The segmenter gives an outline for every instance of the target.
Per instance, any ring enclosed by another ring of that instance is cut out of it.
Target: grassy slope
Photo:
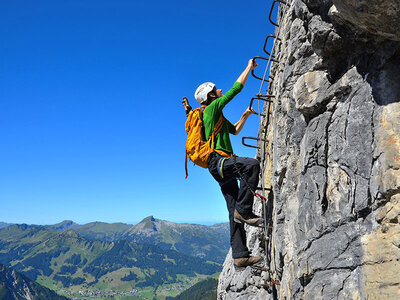
[[[146,243],[156,245],[164,249],[172,249],[188,255],[203,258],[221,263],[223,262],[229,249],[229,228],[227,223],[218,224],[213,226],[209,226],[190,224],[178,224],[162,220],[156,219],[152,217],[147,217],[139,223],[131,228],[128,232],[123,235],[122,239],[132,240],[141,243]]]
[[[82,225],[75,224],[71,221],[64,221],[58,224],[45,226],[29,225],[18,225],[21,226],[27,226],[30,228],[45,229],[62,232],[71,228],[87,239],[94,240],[110,241],[127,240],[141,243],[152,244],[164,249],[172,249],[187,255],[203,258],[220,263],[224,263],[223,262],[229,249],[229,229],[227,223],[217,224],[213,226],[209,226],[190,224],[179,224],[162,220],[156,219],[151,216],[144,219],[139,223],[135,225],[131,225],[120,223],[111,223],[95,222]]]
[[[199,282],[194,285],[177,296],[170,299],[179,300],[213,300],[217,298],[217,292],[218,280],[214,278],[209,278],[207,279]]]
[[[83,225],[82,225],[75,229],[80,235],[86,238],[94,240],[115,241],[122,239],[120,238],[133,226],[128,224],[120,223],[113,223],[93,222]]]
[[[46,229],[40,226],[13,225],[0,230],[0,261],[13,266],[44,285],[54,289],[59,289],[63,287],[63,283],[71,290],[85,289],[89,288],[94,289],[127,291],[135,287],[153,294],[156,286],[172,286],[170,291],[166,290],[159,295],[174,295],[180,286],[187,287],[200,278],[220,270],[220,265],[207,263],[202,260],[185,256],[175,251],[167,251],[151,245],[142,245],[125,241],[114,242],[92,241],[81,237],[75,231],[71,230],[60,233]],[[131,272],[136,275],[135,280],[129,282],[120,280]]]

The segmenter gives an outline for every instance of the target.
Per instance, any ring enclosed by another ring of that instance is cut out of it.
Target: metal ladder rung
[[[266,102],[274,102],[268,98],[257,97],[253,97],[250,102],[249,108],[252,108],[253,102],[255,99],[262,100]],[[258,112],[255,112],[255,114],[261,116],[266,117],[266,115]]]
[[[273,189],[271,188],[267,188],[259,187],[259,186],[255,189],[258,190],[265,190],[270,191]]]
[[[267,51],[266,49],[268,41],[271,37],[272,38],[279,40],[280,42],[281,40],[280,38],[275,36],[276,35],[268,35],[266,38],[264,45],[263,51],[264,49],[264,51],[267,55],[273,57],[271,58],[275,58],[275,54],[273,54]]]
[[[267,98],[275,98],[275,95],[271,94],[256,94],[256,97]]]
[[[280,285],[280,281],[270,280],[271,281],[265,280],[264,282],[265,286],[271,287],[275,285]]]
[[[260,141],[260,140],[265,142],[266,140],[254,137],[246,136],[244,137],[242,137],[242,143],[243,145],[248,147],[255,148],[259,149],[261,147],[250,145],[245,143],[245,139],[251,139],[253,140]]]
[[[260,81],[270,82],[270,79],[269,81],[270,78],[272,83],[273,78],[274,80],[273,76],[269,75],[269,78],[269,79],[263,78],[258,76],[254,73],[254,68],[251,72],[252,76],[257,79],[262,80]],[[252,59],[262,59],[268,61],[279,63],[279,61],[270,57],[257,56]]]
[[[279,27],[279,24],[278,24],[272,20],[272,15],[274,8],[276,2],[279,2],[284,4],[287,5],[287,3],[285,1],[281,0],[274,0],[271,6],[271,9],[269,15],[269,19],[270,23],[277,27]]]

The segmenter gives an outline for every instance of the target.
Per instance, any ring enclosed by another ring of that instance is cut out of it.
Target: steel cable
[[[277,33],[275,34],[276,38],[274,39],[271,51],[269,56],[267,65],[265,69],[262,81],[259,90],[259,94],[261,94],[268,71],[270,69],[272,56],[278,43],[276,43],[277,39],[281,43],[280,34],[280,30],[282,26],[282,21],[287,12],[289,5],[286,3],[283,4],[284,8],[281,11],[281,2],[279,2],[278,11],[278,20],[279,18]],[[267,211],[267,205],[266,201],[262,201],[262,207],[264,222],[265,248],[265,264],[268,269],[269,275],[272,282],[276,282],[271,278],[272,276],[270,261],[268,256],[270,251],[269,231],[270,225],[267,219],[267,214],[272,213]],[[266,129],[263,125],[264,121],[262,118],[261,113],[259,113],[259,131],[258,136],[262,139],[261,135],[264,133],[266,136],[268,133],[269,121],[269,116],[271,109],[271,102],[268,102],[266,109],[267,110],[266,114],[267,120]],[[267,162],[263,161],[260,165],[261,181],[261,187],[263,195],[265,196],[265,175],[266,167],[268,160],[266,159]],[[268,140],[266,138],[266,141],[261,148],[260,153],[260,157],[265,157],[265,153],[267,149]],[[261,112],[260,99],[258,99],[258,112]],[[270,87],[272,80],[268,81],[268,85],[267,94]],[[269,196],[267,201],[273,201]],[[272,186],[269,192],[272,193]],[[272,208],[272,204],[268,206]]]

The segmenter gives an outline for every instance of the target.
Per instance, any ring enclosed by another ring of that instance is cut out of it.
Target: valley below
[[[53,225],[5,224],[0,230],[0,262],[41,285],[71,299],[171,299],[200,281],[217,277],[222,268],[222,263],[229,249],[229,232],[228,223],[222,223],[211,226],[188,224],[179,224],[154,218],[150,216],[135,225],[116,223],[112,224],[97,222],[81,225],[68,221]]]

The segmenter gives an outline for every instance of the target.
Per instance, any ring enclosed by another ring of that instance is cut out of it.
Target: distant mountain
[[[93,222],[82,225],[80,225],[70,220],[66,220],[54,225],[44,225],[45,228],[56,231],[61,232],[65,231],[69,229],[73,229],[77,232],[82,236],[88,239],[94,240],[111,241],[116,241],[120,239],[122,235],[126,233],[133,225],[130,225],[122,223],[113,223],[97,222]]]
[[[149,216],[130,228],[127,232],[122,235],[121,239],[131,240],[135,242],[156,245],[164,249],[171,249],[192,256],[198,257],[217,262],[223,263],[230,246],[229,223],[221,223],[210,226],[191,224],[180,224],[154,218],[153,216]]]
[[[1,222],[0,223],[0,229],[6,227],[10,225],[12,225],[12,224]]]
[[[95,240],[111,241],[115,241],[123,239],[123,237],[129,230],[133,225],[130,225],[122,223],[111,223],[97,222],[93,222],[83,225],[78,226],[80,227],[75,228],[75,231],[79,233],[82,236],[88,239]]]
[[[185,278],[197,278],[198,274],[210,275],[220,271],[221,265],[214,263],[209,263],[199,258],[187,256],[176,251],[163,249],[149,244],[140,244],[124,240],[114,242],[90,240],[81,236],[75,231],[71,229],[63,232],[54,231],[45,226],[29,225],[24,224],[20,225],[13,225],[0,229],[0,262],[10,266],[26,275],[32,280],[36,280],[53,289],[64,287],[77,286],[99,288],[106,286],[110,288],[123,288],[127,290],[137,287],[155,287],[169,283],[175,283]]]
[[[80,225],[70,220],[66,220],[64,221],[63,221],[54,225],[47,225],[45,226],[46,228],[58,231],[65,231],[69,229],[73,229],[79,227]]]
[[[65,221],[55,225],[46,226],[46,228],[61,232],[67,229],[73,229],[81,236],[87,239],[105,241],[114,241],[125,240],[154,245],[166,250],[175,250],[186,255],[197,257],[216,262],[223,263],[230,246],[229,223],[221,223],[210,226],[191,224],[180,224],[154,218],[153,215],[145,218],[136,225],[132,225],[121,223],[114,223],[94,222],[83,225],[79,225],[70,221]]]
[[[43,286],[42,286],[16,271],[9,268],[2,264],[0,264],[0,299],[11,299],[44,300],[67,300],[68,298],[61,296],[57,294],[53,291]]]

